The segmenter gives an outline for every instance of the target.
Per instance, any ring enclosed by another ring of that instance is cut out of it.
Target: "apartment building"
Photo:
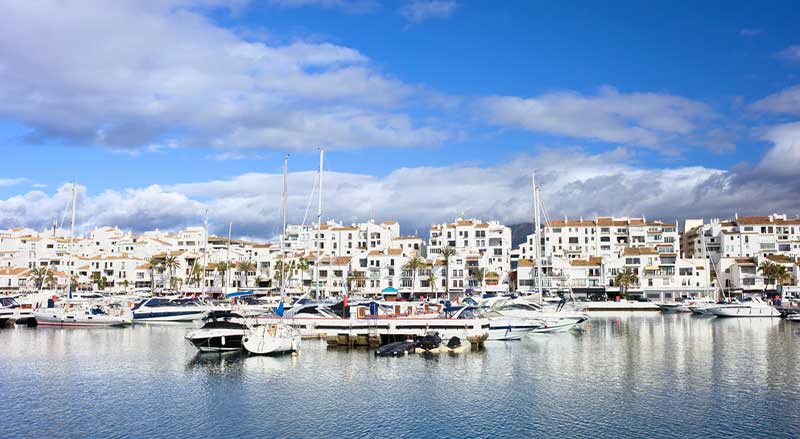
[[[594,257],[610,257],[619,255],[625,248],[648,247],[655,248],[658,253],[678,253],[680,244],[677,224],[667,223],[660,221],[648,221],[644,218],[614,217],[599,217],[592,220],[576,219],[552,220],[542,226],[539,256],[570,259],[586,259]],[[535,233],[528,236],[524,245],[520,246],[519,258],[535,258],[534,245],[536,238]]]
[[[800,257],[800,218],[790,218],[784,214],[773,214],[766,216],[740,216],[736,214],[733,219],[722,221],[713,218],[708,224],[700,220],[695,220],[692,228],[687,228],[681,237],[681,250],[685,257],[709,257],[716,265],[723,258],[750,258],[769,255],[779,255],[795,258]]]

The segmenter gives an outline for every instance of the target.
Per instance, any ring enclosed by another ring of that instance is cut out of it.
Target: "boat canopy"
[[[248,296],[254,295],[254,291],[252,290],[249,290],[245,291],[238,291],[225,294],[225,298],[232,298]]]

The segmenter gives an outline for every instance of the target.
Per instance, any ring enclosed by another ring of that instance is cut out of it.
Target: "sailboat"
[[[278,322],[271,323],[258,327],[254,327],[248,331],[242,339],[242,345],[247,352],[258,355],[276,355],[294,352],[299,349],[301,341],[300,333],[290,325],[283,321],[285,292],[285,262],[281,266],[281,301],[275,311],[280,318]],[[283,212],[283,227],[280,240],[280,249],[285,261],[284,237],[286,233],[288,187],[287,183],[288,155],[284,159],[284,176],[282,208]],[[323,154],[320,150],[320,180],[322,172]]]
[[[80,304],[70,303],[73,297],[71,280],[69,273],[72,261],[72,249],[74,242],[74,234],[76,203],[76,181],[72,187],[72,211],[70,241],[68,250],[67,271],[68,280],[67,301],[63,307],[49,308],[34,311],[33,315],[37,326],[78,327],[101,327],[124,326],[132,323],[132,317],[122,309],[114,315],[109,314],[110,309],[105,308],[97,303],[88,309]]]

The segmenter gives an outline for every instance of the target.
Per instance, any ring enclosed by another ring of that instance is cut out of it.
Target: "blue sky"
[[[347,221],[371,215],[397,217],[414,227],[446,219],[463,210],[512,222],[526,220],[528,213],[507,203],[527,203],[521,176],[535,168],[544,170],[543,185],[554,215],[647,214],[663,217],[724,216],[740,211],[798,210],[790,169],[800,162],[800,90],[800,13],[794,2],[575,2],[571,4],[533,2],[274,0],[261,2],[170,0],[163,2],[122,2],[114,12],[88,0],[68,9],[54,1],[35,6],[16,0],[0,6],[0,61],[0,97],[0,143],[5,158],[0,164],[0,227],[46,224],[62,201],[64,183],[77,176],[87,208],[83,221],[88,226],[113,220],[131,228],[180,227],[196,220],[198,209],[210,207],[219,223],[242,214],[242,234],[263,236],[274,227],[274,190],[237,186],[245,175],[257,175],[266,186],[280,170],[283,152],[291,152],[292,171],[314,170],[318,145],[329,150],[327,169],[341,174],[325,197],[361,199],[361,208],[331,202],[329,216]],[[292,216],[301,216],[312,182],[298,176],[292,187],[297,194]],[[689,201],[669,209],[673,175],[682,175]],[[439,184],[442,198],[433,201],[425,188],[447,175]],[[443,213],[422,215],[417,211],[428,204],[442,206]],[[160,188],[155,198],[136,198],[152,184]],[[349,190],[368,187],[380,202]],[[617,201],[595,201],[604,187]],[[658,188],[642,188],[637,179],[662,182]],[[472,187],[477,174],[487,174],[481,187]],[[158,200],[178,196],[182,201],[172,205]],[[398,197],[404,185],[419,191]],[[474,197],[446,195],[464,189]],[[140,211],[156,204],[165,211]]]

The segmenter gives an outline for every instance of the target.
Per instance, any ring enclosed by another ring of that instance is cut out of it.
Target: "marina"
[[[300,355],[275,357],[248,356],[238,353],[202,353],[182,339],[192,326],[136,324],[129,328],[77,329],[16,327],[0,331],[4,354],[0,358],[3,395],[16,395],[0,406],[5,437],[222,437],[234,431],[239,438],[294,435],[299,425],[285,422],[301,414],[303,429],[313,437],[557,437],[766,437],[797,437],[800,412],[794,409],[800,401],[800,324],[777,319],[720,319],[694,316],[689,313],[609,312],[593,317],[581,331],[534,336],[511,342],[486,342],[484,350],[428,356],[409,352],[400,358],[378,358],[370,348],[331,348],[322,340],[304,340]],[[52,419],[69,416],[71,422],[53,423]],[[466,420],[462,422],[441,422],[453,418]]]

